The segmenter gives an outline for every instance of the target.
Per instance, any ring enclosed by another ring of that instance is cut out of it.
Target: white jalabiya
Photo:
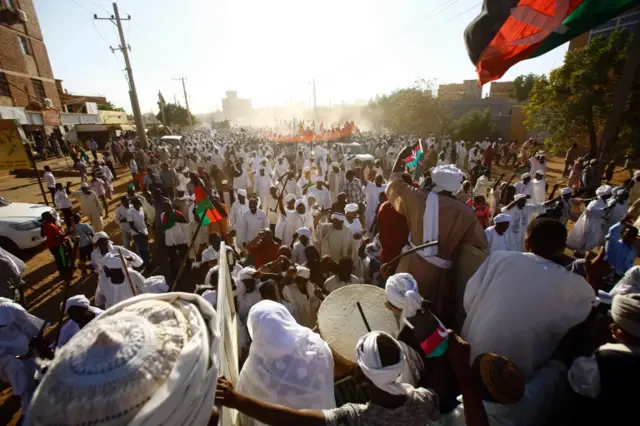
[[[508,250],[508,240],[507,236],[509,231],[507,231],[501,235],[496,231],[495,226],[487,227],[484,232],[488,242],[488,249],[489,253],[500,250]]]
[[[545,202],[546,195],[545,190],[546,192],[546,183],[544,178],[540,179],[535,179],[531,181],[530,185],[532,185],[532,197],[531,199],[533,203],[540,204]]]
[[[281,214],[276,225],[276,237],[280,239],[284,245],[289,246],[293,241],[293,234],[300,228],[308,228],[314,230],[313,217],[308,211],[301,215],[294,209],[288,209],[285,207],[286,216],[282,215]]]
[[[250,181],[246,171],[243,166],[241,175],[233,178],[233,188],[237,190],[242,189],[246,190],[249,185]]]
[[[261,210],[256,210],[255,214],[248,210],[242,215],[242,219],[237,223],[236,230],[236,239],[239,244],[251,242],[258,234],[262,230],[269,227],[270,224],[267,215]]]
[[[77,323],[70,318],[62,327],[60,331],[60,336],[58,344],[58,348],[63,347],[66,343],[70,341],[72,337],[78,333],[81,329],[78,323]],[[96,318],[104,312],[102,309],[95,307],[91,306],[87,308],[96,315]]]
[[[353,235],[349,229],[345,226],[341,229],[335,229],[331,223],[324,224],[319,223],[314,232],[314,238],[320,248],[320,255],[323,256],[327,255],[335,262],[339,262],[342,257],[353,257],[354,243]]]
[[[516,364],[525,379],[529,379],[538,367],[549,360],[561,338],[574,326],[585,320],[589,314],[596,299],[593,289],[581,276],[571,273],[561,266],[531,253],[524,253],[499,251],[491,254],[468,282],[464,296],[463,305],[467,315],[462,331],[462,336],[471,346],[471,360],[481,353],[495,353],[506,357]]]
[[[270,223],[276,225],[279,215],[278,199],[269,194],[265,198],[262,203],[262,210],[266,213]]]
[[[519,181],[514,185],[516,194],[520,194],[531,195],[533,198],[533,186],[531,180],[530,182],[526,184],[522,181]]]
[[[365,219],[365,226],[367,234],[375,219],[376,210],[379,203],[379,198],[380,194],[386,190],[387,185],[385,183],[379,187],[375,184],[370,183],[363,187],[363,191],[365,195],[366,199]]]
[[[199,296],[185,293],[169,293],[162,295],[144,295],[130,299],[107,311],[84,327],[70,342],[57,353],[34,396],[30,414],[33,426],[53,424],[64,426],[84,423],[109,426],[121,425],[136,426],[170,425],[193,426],[206,425],[210,419],[214,403],[217,375],[219,338],[217,314],[210,304]]]
[[[400,345],[393,337],[386,333],[381,331],[373,331],[360,338],[356,345],[356,357],[358,365],[363,374],[379,389],[393,395],[406,395],[414,390],[413,386],[399,381],[405,368],[406,360],[406,356]],[[377,339],[379,335],[384,335],[391,339],[396,343],[400,356],[400,360],[397,364],[383,367],[381,362],[377,343]]]
[[[258,173],[254,178],[254,183],[253,190],[255,194],[259,197],[263,204],[265,200],[269,193],[269,189],[272,184],[270,177],[266,173],[263,177]]]
[[[355,218],[352,223],[347,220],[344,221],[344,226],[350,229],[353,235],[359,234],[361,235],[365,234],[361,223],[359,219]]]
[[[99,277],[95,295],[95,301],[96,305],[100,306],[104,305],[107,309],[122,301],[130,298],[134,296],[131,290],[131,285],[125,273],[124,281],[120,284],[115,284],[104,274],[100,274]],[[144,293],[144,277],[139,273],[129,267],[129,272],[136,295]]]
[[[320,306],[321,302],[314,293],[315,288],[311,282],[307,281],[306,288],[307,294],[305,295],[300,291],[295,283],[286,285],[282,291],[285,300],[292,304],[295,314],[294,316],[299,324],[306,327],[311,328],[315,327],[317,323],[317,313]]]
[[[273,301],[265,300],[258,303],[251,309],[248,319],[248,330],[253,341],[248,357],[240,374],[236,387],[238,392],[266,402],[283,405],[293,409],[329,409],[335,407],[333,382],[334,364],[330,348],[318,335],[307,328],[297,324],[290,312],[282,305]],[[246,426],[262,425],[254,419],[241,415],[241,425]]]
[[[331,200],[332,202],[331,196],[327,188],[323,186],[321,189],[318,189],[317,186],[310,187],[307,192],[307,197],[312,196],[315,198],[317,204],[320,209],[326,209],[331,207]]]
[[[534,216],[544,213],[546,211],[546,207],[541,204],[526,204],[521,210],[517,205],[508,211],[506,208],[501,209],[503,213],[511,216],[510,225],[506,233],[508,240],[508,250],[522,252],[526,251],[524,242],[527,229]]]
[[[605,210],[607,203],[599,198],[589,203],[585,211],[580,216],[567,240],[567,246],[573,248],[579,252],[583,253],[596,247],[600,239],[604,222]]]
[[[249,210],[248,202],[245,198],[244,204],[241,204],[237,198],[232,205],[230,209],[229,216],[230,224],[233,230],[234,228],[235,230],[241,220],[244,213]]]
[[[489,178],[486,176],[482,175],[477,179],[476,184],[473,191],[474,195],[479,196],[487,197],[487,190],[489,186]]]
[[[37,335],[44,323],[41,319],[30,314],[20,305],[8,299],[0,297],[0,381],[11,385],[13,395],[21,397],[22,409],[26,411],[36,386],[34,379],[35,365],[32,361],[24,361],[15,358],[28,353],[30,340]]]

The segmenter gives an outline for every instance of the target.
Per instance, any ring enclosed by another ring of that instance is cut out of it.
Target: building
[[[253,113],[252,103],[250,99],[246,99],[238,98],[237,91],[225,91],[226,97],[222,99],[222,106],[224,119],[234,122],[243,122],[250,119]]]
[[[437,94],[439,99],[448,100],[455,100],[478,99],[482,99],[482,88],[479,84],[479,80],[465,80],[461,83],[456,83],[439,85]]]
[[[634,31],[635,27],[640,21],[640,8],[634,8],[626,13],[614,18],[590,31],[579,36],[571,40],[569,44],[569,50],[573,50],[583,48],[587,46],[592,38],[597,37],[607,37],[616,30],[623,30]]]
[[[489,99],[510,99],[514,90],[515,90],[515,86],[513,81],[509,81],[505,82],[491,82],[490,84]]]
[[[443,100],[443,104],[454,120],[458,119],[465,114],[475,110],[485,111],[486,109],[490,110],[493,122],[496,128],[497,136],[503,139],[512,139],[514,123],[514,107],[518,106],[517,102],[513,99],[509,98],[500,98],[496,99],[488,98],[482,99],[452,100]],[[517,115],[518,119],[523,120],[523,115]],[[518,109],[518,114],[522,111]]]

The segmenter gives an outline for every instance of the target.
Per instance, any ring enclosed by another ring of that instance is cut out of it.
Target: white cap
[[[354,203],[350,203],[345,206],[345,213],[350,213],[357,212],[359,211],[359,207],[358,204]]]
[[[84,182],[81,184],[81,188],[88,188],[89,186],[90,185],[86,182]]]
[[[562,189],[561,188],[560,193],[562,196],[571,194],[573,193],[573,189],[568,187],[566,187]]]
[[[524,179],[529,178],[530,176],[530,174],[529,173],[526,173],[522,174],[521,178]]]
[[[332,221],[334,219],[335,219],[339,220],[343,222],[345,221],[345,216],[343,214],[339,213],[333,213],[331,216]]]
[[[518,201],[527,197],[527,195],[523,194],[516,194],[514,197],[514,201]]]
[[[106,232],[102,231],[99,231],[94,234],[92,241],[94,244],[98,242],[101,239],[109,239],[109,237]]]
[[[240,190],[237,190],[237,194],[240,195],[245,196],[245,198],[247,194],[246,190],[242,189],[238,189]]]
[[[298,229],[297,228],[296,233],[299,235],[303,235],[310,239],[311,235],[311,231],[309,228],[305,227],[302,227]]]
[[[303,278],[309,279],[310,277],[310,269],[303,266],[297,265],[296,266],[296,275]]]
[[[496,224],[507,222],[510,223],[511,219],[511,216],[507,214],[498,214],[493,219]]]

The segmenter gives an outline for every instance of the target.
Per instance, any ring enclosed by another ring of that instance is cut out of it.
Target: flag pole
[[[186,253],[181,263],[181,265],[175,278],[173,282],[170,290],[171,292],[175,291],[176,286],[184,271],[185,267],[187,263],[187,260],[199,233],[201,228],[203,228],[202,223],[207,214],[210,209],[208,206],[200,217],[199,224],[191,240]],[[198,214],[194,216],[199,217]]]

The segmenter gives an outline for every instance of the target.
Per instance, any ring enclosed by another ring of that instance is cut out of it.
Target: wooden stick
[[[133,295],[133,296],[137,296],[137,294],[129,273],[127,264],[125,258],[124,254],[121,248],[119,247],[118,249],[121,260],[122,266],[124,270],[126,277],[129,282],[130,289]]]
[[[371,332],[371,329],[367,320],[364,313],[362,308],[360,302],[357,302],[356,304],[360,313],[366,328],[368,332]]]
[[[203,228],[202,222],[207,215],[207,214],[211,207],[207,207],[203,214],[200,218],[199,225],[196,230],[191,240],[186,253],[181,263],[181,265],[175,278],[170,289],[171,292],[175,291],[177,284],[183,273],[187,263],[187,260],[199,233],[201,228]]]
[[[76,237],[74,241],[70,255],[68,260],[68,269],[62,293],[62,301],[60,305],[60,310],[59,317],[57,322],[57,326],[56,335],[54,343],[54,351],[58,346],[62,324],[66,310],[66,304],[68,296],[68,292],[72,281],[75,264],[76,253],[79,246],[79,237]]]
[[[409,254],[425,248],[433,247],[434,246],[439,245],[439,241],[435,240],[437,241],[434,241],[428,242],[412,248],[400,254],[395,257],[390,261],[382,265],[381,264],[381,269],[387,265],[393,264],[394,263],[403,257]]]

